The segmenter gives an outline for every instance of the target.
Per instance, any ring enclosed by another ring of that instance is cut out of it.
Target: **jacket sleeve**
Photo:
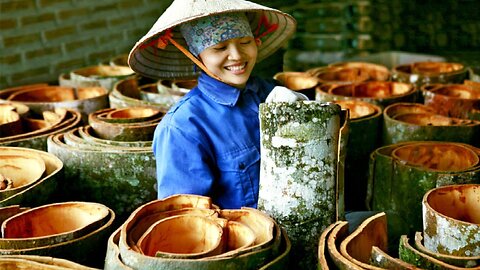
[[[158,198],[161,199],[174,194],[193,194],[210,196],[213,184],[214,174],[212,170],[212,159],[205,146],[199,139],[192,136],[173,126],[160,124],[155,132],[153,143],[153,149],[156,160]]]

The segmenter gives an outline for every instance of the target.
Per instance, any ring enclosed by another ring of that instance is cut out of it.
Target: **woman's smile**
[[[209,71],[216,75],[224,82],[238,88],[244,88],[248,79],[249,79],[257,58],[258,49],[253,37],[243,37],[230,39],[207,48],[199,54],[200,59]]]

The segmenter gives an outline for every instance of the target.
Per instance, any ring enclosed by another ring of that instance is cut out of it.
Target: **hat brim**
[[[250,2],[246,1],[219,0],[213,1],[180,1],[177,0],[166,10],[153,26],[148,33],[137,42],[130,52],[128,59],[129,66],[136,72],[141,75],[155,79],[172,78],[179,79],[192,78],[198,76],[200,70],[196,70],[192,61],[173,45],[169,44],[163,49],[157,48],[155,41],[164,34],[166,30],[171,29],[175,41],[186,48],[188,47],[177,26],[183,23],[215,14],[235,12],[245,12],[250,23],[253,34],[257,33],[259,27],[261,32],[264,26],[259,23],[263,15],[266,17],[269,24],[277,24],[277,29],[261,38],[262,42],[258,49],[257,62],[261,61],[272,54],[284,45],[293,34],[296,28],[296,22],[293,17],[283,12]],[[187,2],[191,2],[191,5],[185,6]]]

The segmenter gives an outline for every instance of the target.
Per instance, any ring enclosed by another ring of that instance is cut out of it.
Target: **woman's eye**
[[[246,44],[250,44],[251,42],[251,40],[247,40],[249,41],[245,41],[241,42],[241,44],[246,45]]]
[[[217,47],[215,47],[212,49],[219,51],[225,50],[226,46],[221,46]]]

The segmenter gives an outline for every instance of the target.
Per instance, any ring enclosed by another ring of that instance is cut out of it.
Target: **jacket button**
[[[245,164],[244,163],[240,163],[239,165],[239,169],[241,170],[245,169]]]

